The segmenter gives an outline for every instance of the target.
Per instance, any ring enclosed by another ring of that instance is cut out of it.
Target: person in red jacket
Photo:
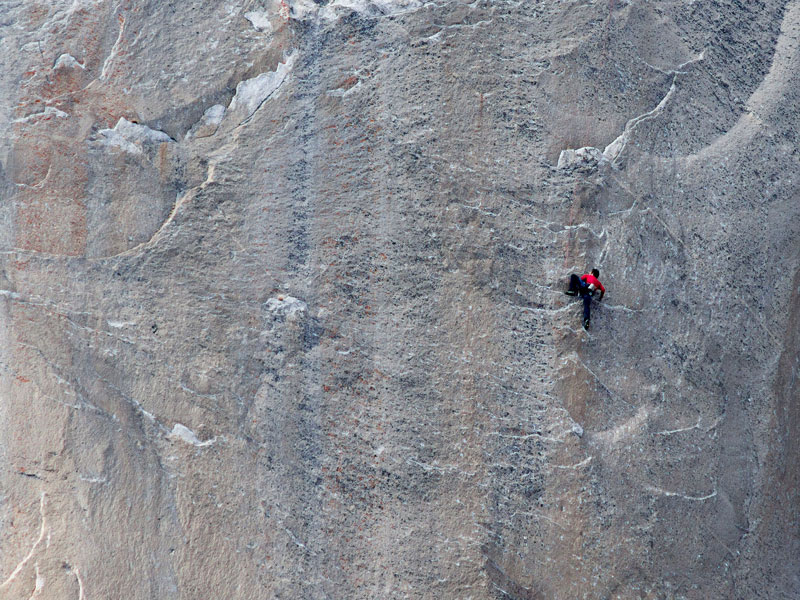
[[[599,270],[595,268],[591,272],[578,277],[576,274],[572,274],[570,280],[570,287],[566,293],[569,295],[581,295],[583,302],[583,325],[585,329],[589,329],[590,319],[590,307],[592,298],[599,289],[600,295],[597,301],[601,301],[605,293],[605,289],[599,279]]]

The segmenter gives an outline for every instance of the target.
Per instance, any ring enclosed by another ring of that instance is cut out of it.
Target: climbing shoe
[[[588,330],[589,329],[590,321],[589,319],[586,319],[583,321],[583,325],[584,329]]]

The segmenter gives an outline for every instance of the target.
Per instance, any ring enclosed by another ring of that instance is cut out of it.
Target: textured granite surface
[[[800,366],[800,113],[800,2],[723,0],[597,1],[241,0],[237,2],[98,0],[5,0],[0,15],[0,597],[12,599],[577,599],[775,599],[800,597],[798,370]],[[568,275],[597,266],[608,291],[586,332],[580,326],[580,305],[563,294]]]

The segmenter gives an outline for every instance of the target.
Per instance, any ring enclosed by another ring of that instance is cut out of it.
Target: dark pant
[[[590,319],[590,308],[592,296],[592,292],[588,289],[588,285],[576,274],[572,274],[570,278],[570,283],[569,290],[581,295],[583,302],[583,317],[585,321]]]
[[[583,304],[583,315],[584,321],[590,320],[590,307],[592,296],[588,293],[582,294]]]
[[[569,290],[573,292],[583,294],[583,292],[588,286],[582,281],[578,275],[572,274],[570,278]]]

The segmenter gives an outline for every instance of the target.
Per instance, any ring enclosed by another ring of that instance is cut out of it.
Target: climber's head
[[[594,277],[599,279],[599,276],[600,274],[598,269],[595,268],[591,270],[591,273]]]

